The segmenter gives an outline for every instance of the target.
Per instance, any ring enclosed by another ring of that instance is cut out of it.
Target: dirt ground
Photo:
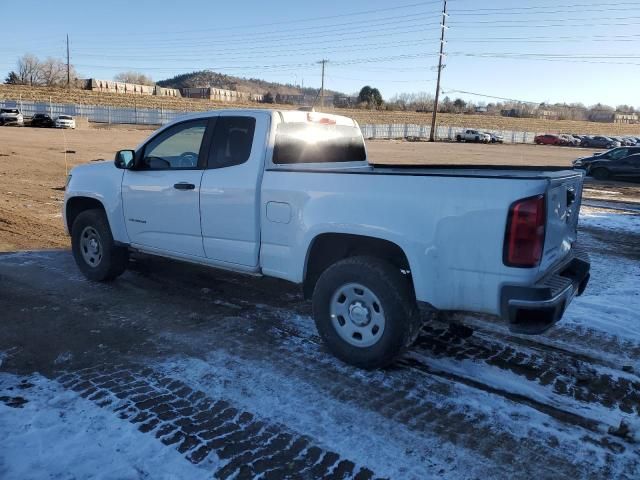
[[[48,129],[18,128],[2,127],[0,131],[0,252],[26,249],[68,247],[69,241],[62,226],[61,209],[67,172],[75,165],[102,158],[110,161],[117,150],[135,147],[151,133],[150,129],[128,127],[94,128],[71,131]],[[522,145],[490,145],[393,141],[372,141],[367,144],[370,159],[374,163],[446,164],[570,166],[571,160],[592,151],[561,147]],[[591,186],[593,198],[611,200],[640,201],[637,187],[613,183]]]

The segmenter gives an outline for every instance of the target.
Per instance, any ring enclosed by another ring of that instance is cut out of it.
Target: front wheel
[[[84,275],[89,279],[95,281],[108,281],[114,279],[125,271],[128,260],[128,249],[116,246],[105,214],[102,210],[92,209],[81,212],[73,222],[72,231],[72,252],[77,265]]]
[[[336,263],[323,272],[316,285],[313,296],[313,315],[319,333],[333,354],[345,362],[366,369],[386,367],[415,340],[421,325],[420,319],[410,283],[397,267],[377,258],[361,256],[347,258]]]

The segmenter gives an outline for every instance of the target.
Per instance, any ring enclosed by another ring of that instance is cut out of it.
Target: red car
[[[564,142],[559,136],[550,134],[545,134],[543,135],[539,135],[534,138],[534,143],[541,145],[560,145]]]

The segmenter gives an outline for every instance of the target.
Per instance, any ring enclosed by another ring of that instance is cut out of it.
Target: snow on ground
[[[626,275],[619,275],[612,271],[608,282],[609,286],[596,293],[591,293],[588,288],[582,297],[575,298],[567,310],[562,320],[563,327],[577,326],[599,331],[623,340],[628,340],[640,345],[640,268],[636,265],[632,272]],[[598,281],[598,277],[591,277],[593,282]]]
[[[609,209],[595,207],[581,206],[579,225],[586,227],[594,227],[612,230],[629,232],[634,233],[640,233],[640,216],[636,213],[621,211],[616,211]]]
[[[640,262],[623,256],[613,256],[591,253],[591,280],[583,296],[575,298],[568,308],[561,322],[562,326],[578,326],[607,333],[609,335],[640,344]],[[640,234],[640,216],[619,212],[603,212],[599,209],[582,208],[579,225]],[[637,250],[640,252],[640,243]]]
[[[315,439],[321,445],[328,445],[336,452],[370,468],[384,478],[441,478],[445,479],[472,478],[499,478],[502,467],[459,444],[451,443],[440,435],[413,431],[405,425],[383,416],[358,403],[355,398],[345,401],[330,394],[317,378],[302,379],[279,366],[266,362],[235,358],[233,352],[211,351],[204,360],[192,358],[178,358],[166,361],[158,367],[163,374],[177,378],[213,397],[222,397],[264,418],[284,424]],[[425,410],[442,417],[441,422],[454,431],[458,428],[450,418],[467,417],[477,430],[466,432],[471,435],[493,432],[508,432],[521,445],[531,441],[557,444],[556,454],[580,469],[580,465],[588,466],[586,470],[595,471],[608,463],[607,453],[584,442],[585,430],[565,425],[530,407],[489,393],[426,374],[408,396],[421,404]],[[323,368],[337,376],[359,379],[366,385],[384,385],[388,389],[403,389],[405,372],[364,372],[340,364],[318,346],[296,337],[286,337],[282,339],[284,348],[292,350],[290,362],[308,362],[299,355],[308,358],[309,368],[318,368],[317,361],[324,363]],[[618,464],[621,468],[634,457],[631,451],[619,455]],[[539,465],[541,477],[552,476],[551,467]],[[294,325],[305,318],[292,314],[291,320]],[[479,437],[475,441],[481,443],[483,439]]]
[[[482,466],[485,460],[461,447],[446,446],[436,437],[425,439],[424,435],[411,432],[397,423],[388,420],[353,403],[335,401],[314,382],[292,377],[265,362],[253,362],[237,358],[227,352],[213,351],[203,360],[192,358],[179,358],[165,362],[159,368],[164,374],[180,379],[193,388],[197,388],[214,398],[222,398],[255,414],[264,419],[283,424],[301,434],[309,436],[320,445],[371,469],[378,475],[388,478],[426,479],[435,478],[458,478],[458,471],[470,471],[476,466]],[[443,461],[447,456],[450,461]]]
[[[199,479],[211,478],[212,467],[204,465],[194,466],[174,449],[166,447],[154,437],[140,433],[134,425],[82,398],[72,391],[66,391],[58,384],[39,375],[26,378],[4,373],[0,375],[0,397],[22,397],[28,401],[19,408],[11,407],[0,400],[0,478],[25,480],[49,478],[64,479],[135,479],[146,478],[162,480]],[[19,387],[23,379],[33,386],[24,383]]]

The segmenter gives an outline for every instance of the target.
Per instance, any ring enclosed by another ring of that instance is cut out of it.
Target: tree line
[[[593,114],[601,112],[630,114],[640,112],[640,108],[627,104],[622,104],[614,107],[600,103],[588,106],[581,103],[544,103],[536,104],[529,102],[508,101],[486,102],[482,101],[477,102],[446,96],[439,101],[438,112],[460,114],[485,113],[491,115],[507,115],[521,117],[535,117],[544,112],[560,120],[588,120]],[[357,103],[347,106],[392,111],[432,112],[435,104],[434,96],[427,92],[399,93],[385,102],[378,90],[369,86],[364,86],[357,96]]]
[[[17,61],[16,69],[9,72],[5,80],[5,84],[11,84],[35,86],[61,86],[67,84],[67,64],[63,60],[51,57],[41,60],[33,54],[26,54]],[[69,68],[70,79],[73,81],[77,76],[74,68],[71,64]]]

